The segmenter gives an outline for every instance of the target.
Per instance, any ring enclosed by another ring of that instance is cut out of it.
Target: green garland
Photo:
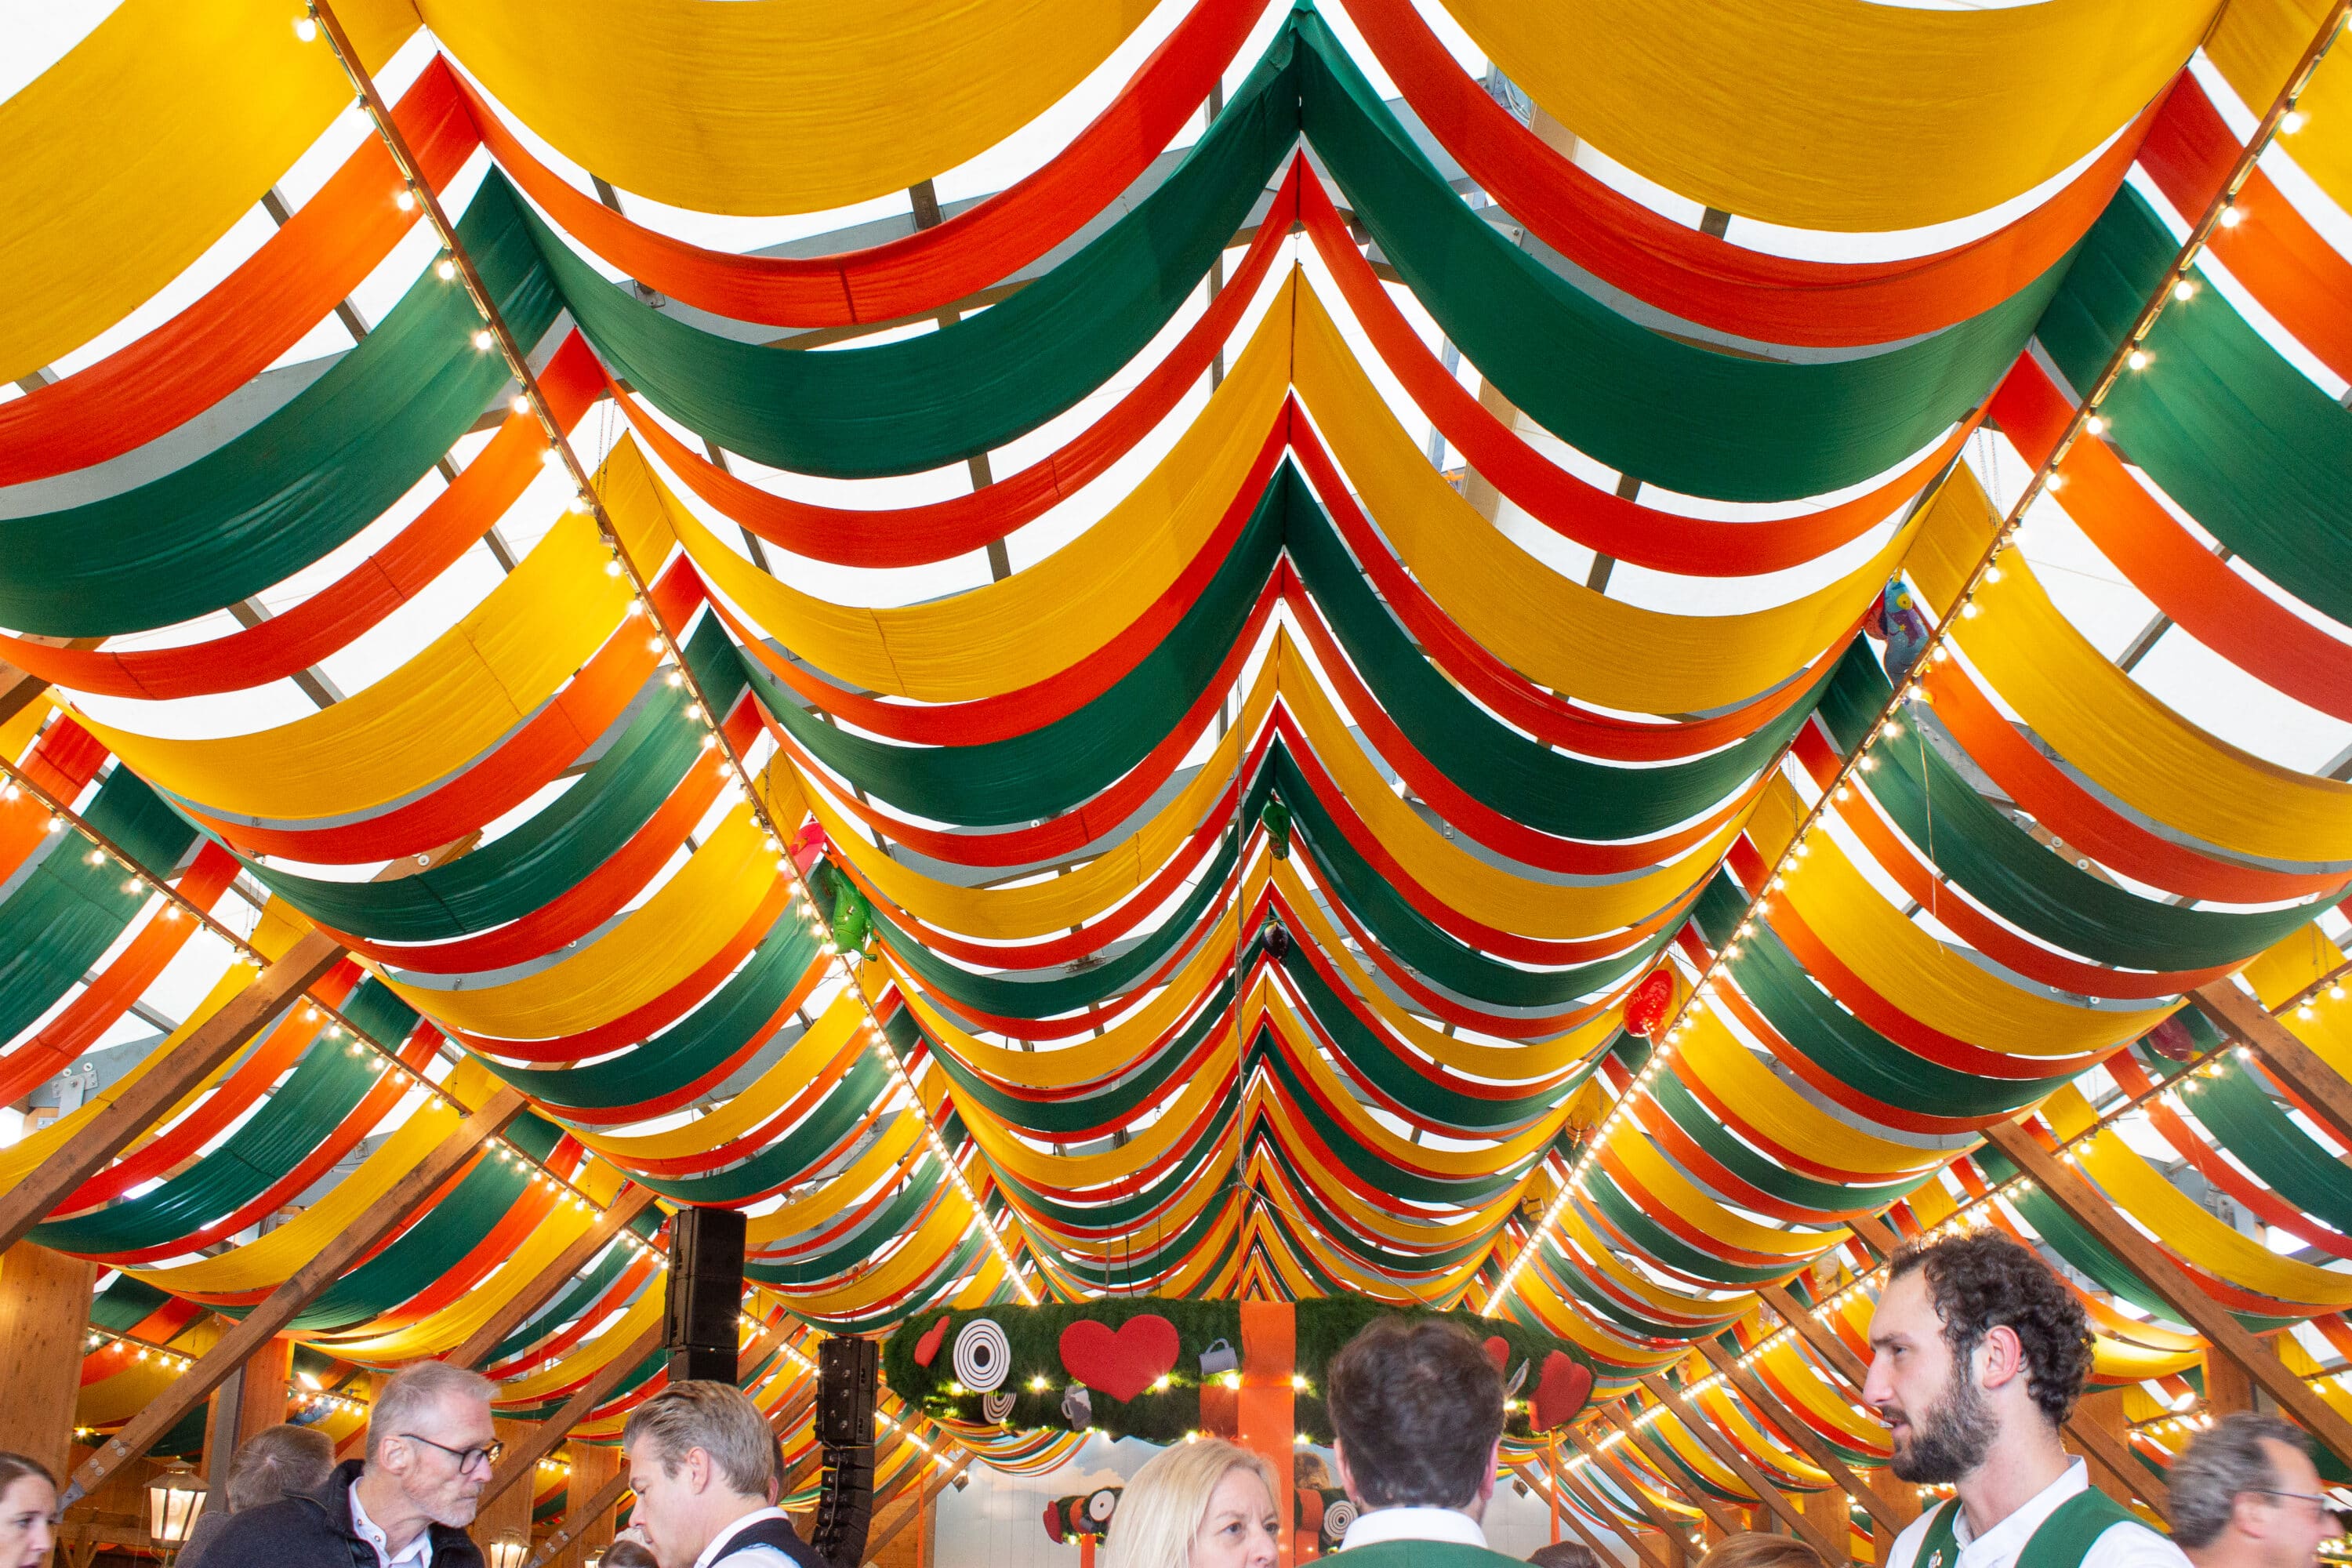
[[[906,1321],[883,1345],[884,1380],[900,1398],[939,1418],[979,1426],[1067,1429],[1074,1425],[1063,1411],[1065,1394],[1074,1380],[1063,1365],[1058,1344],[1065,1327],[1089,1319],[1116,1331],[1132,1318],[1151,1315],[1166,1319],[1177,1331],[1180,1349],[1165,1386],[1120,1402],[1098,1388],[1089,1389],[1089,1425],[1114,1437],[1133,1436],[1155,1443],[1173,1443],[1202,1430],[1200,1356],[1220,1341],[1240,1352],[1240,1309],[1237,1303],[1144,1298],[1030,1307],[1004,1304],[977,1310],[923,1312]],[[1444,1317],[1484,1340],[1499,1337],[1509,1345],[1507,1378],[1526,1368],[1524,1384],[1507,1401],[1507,1430],[1515,1436],[1530,1437],[1529,1405],[1547,1358],[1555,1351],[1590,1367],[1590,1360],[1578,1347],[1509,1321],[1460,1310],[1438,1313],[1349,1298],[1304,1300],[1296,1307],[1295,1365],[1302,1384],[1295,1397],[1294,1430],[1312,1443],[1328,1444],[1333,1436],[1321,1392],[1330,1359],[1360,1330],[1380,1317]],[[1011,1370],[997,1393],[1012,1398],[1012,1408],[997,1422],[983,1410],[982,1395],[957,1382],[954,1352],[958,1338],[974,1319],[992,1319],[1005,1335]],[[916,1363],[917,1346],[944,1318],[948,1322],[928,1367]]]

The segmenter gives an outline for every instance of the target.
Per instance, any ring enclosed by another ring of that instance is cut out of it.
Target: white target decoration
[[[1347,1531],[1358,1516],[1356,1506],[1351,1500],[1343,1497],[1328,1504],[1323,1514],[1322,1535],[1327,1542],[1336,1543],[1344,1538]]]
[[[984,1419],[991,1424],[1003,1424],[1008,1420],[1013,1410],[1015,1396],[1009,1393],[999,1392],[984,1394],[981,1402]]]
[[[1107,1525],[1113,1516],[1119,1502],[1119,1489],[1104,1488],[1094,1492],[1087,1499],[1086,1509],[1088,1518],[1097,1525]]]
[[[1011,1372],[1010,1344],[1003,1328],[991,1318],[977,1318],[966,1322],[957,1334],[951,1355],[956,1380],[966,1387],[983,1394],[994,1392],[1005,1383]]]

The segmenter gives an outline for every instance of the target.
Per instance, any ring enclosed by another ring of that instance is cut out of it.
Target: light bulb
[[[2234,228],[2242,222],[2242,212],[2232,205],[2224,208],[2220,216],[2220,225],[2226,228]]]
[[[509,407],[516,416],[528,416],[532,412],[530,403],[527,395],[519,393],[510,399]]]
[[[2278,128],[2280,134],[2294,134],[2304,128],[2307,121],[2307,116],[2300,110],[2290,110],[2282,117]]]
[[[435,272],[442,281],[450,281],[456,278],[457,269],[455,261],[446,257],[436,264]]]
[[[415,195],[410,189],[404,187],[395,193],[394,199],[396,208],[404,213],[415,210],[416,204]]]
[[[2176,283],[2171,293],[2176,301],[2186,302],[2192,299],[2196,292],[2196,284],[2191,280],[2185,278]]]
[[[471,339],[473,345],[478,352],[487,352],[495,345],[495,336],[487,329],[480,329],[474,332]]]
[[[2095,437],[2103,435],[2107,426],[2107,422],[2103,415],[2092,414],[2084,420],[2084,431]]]
[[[292,20],[293,31],[299,41],[308,44],[315,40],[319,32],[316,21],[307,15]]]
[[[2144,350],[2135,349],[2127,356],[2126,364],[2129,369],[2136,372],[2145,369],[2151,358]]]

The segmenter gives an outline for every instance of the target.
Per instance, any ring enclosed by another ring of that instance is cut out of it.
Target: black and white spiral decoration
[[[1358,1516],[1356,1505],[1349,1499],[1342,1497],[1328,1504],[1324,1511],[1321,1531],[1325,1542],[1336,1547]]]
[[[1011,1373],[1010,1343],[1003,1328],[991,1318],[976,1318],[965,1323],[957,1335],[951,1356],[956,1380],[969,1389],[985,1394],[1001,1388]]]
[[[1107,1527],[1113,1516],[1120,1500],[1120,1489],[1104,1488],[1094,1492],[1087,1498],[1086,1509],[1088,1519],[1098,1527]]]
[[[1009,1393],[999,1392],[984,1394],[981,1402],[984,1419],[991,1424],[1003,1424],[1008,1420],[1013,1410],[1015,1396]]]

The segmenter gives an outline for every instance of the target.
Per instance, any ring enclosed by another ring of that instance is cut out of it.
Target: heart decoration
[[[1490,1336],[1483,1342],[1486,1355],[1499,1374],[1507,1373],[1510,1348],[1507,1342],[1500,1336]]]
[[[1581,1410],[1590,1395],[1594,1377],[1591,1368],[1556,1350],[1547,1356],[1533,1401],[1532,1426],[1536,1431],[1548,1430],[1566,1424]]]
[[[914,1360],[918,1365],[928,1368],[935,1359],[943,1342],[950,1321],[948,1317],[942,1316],[918,1340],[914,1352]]]
[[[1168,1319],[1150,1314],[1131,1318],[1117,1331],[1096,1320],[1079,1320],[1065,1327],[1057,1343],[1063,1366],[1075,1380],[1122,1402],[1136,1397],[1175,1366],[1180,1350],[1179,1331]]]

